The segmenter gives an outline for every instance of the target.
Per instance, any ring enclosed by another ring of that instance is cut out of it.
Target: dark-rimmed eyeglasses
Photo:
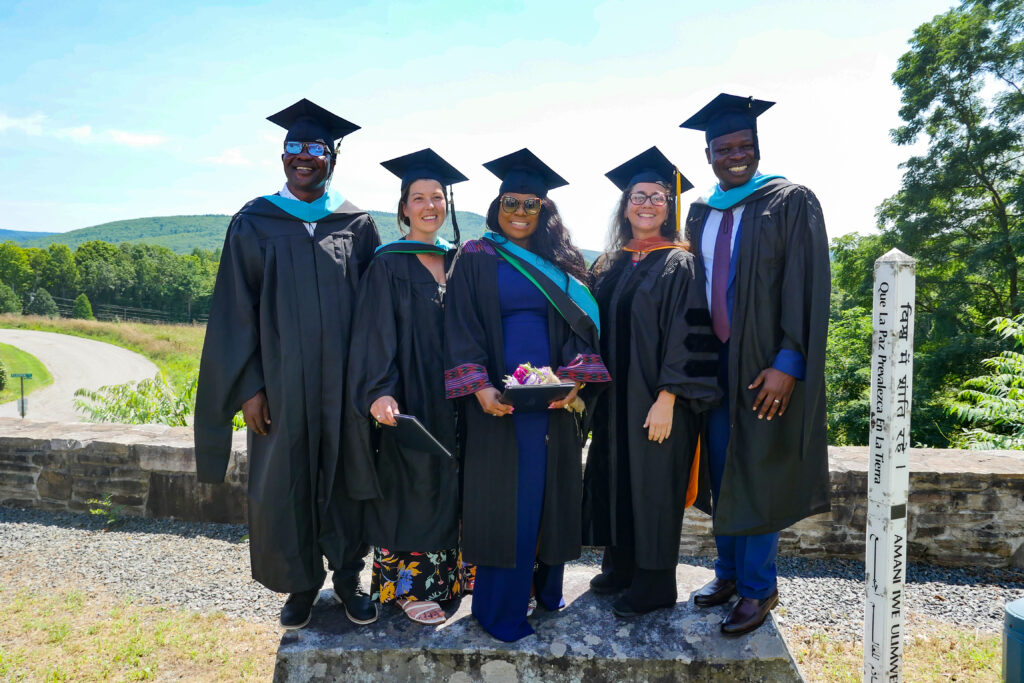
[[[539,198],[528,198],[521,201],[514,197],[505,195],[501,197],[500,203],[502,211],[507,214],[511,214],[515,213],[521,204],[525,213],[529,215],[534,215],[538,214],[542,206],[542,200]]]
[[[325,155],[329,150],[326,144],[318,142],[309,142],[287,141],[284,144],[284,153],[294,155],[300,154],[303,150],[307,151],[309,155],[317,157]]]
[[[634,192],[629,195],[629,202],[634,205],[642,205],[649,200],[653,206],[665,206],[668,202],[668,197],[665,193],[657,192],[649,195],[642,192]]]

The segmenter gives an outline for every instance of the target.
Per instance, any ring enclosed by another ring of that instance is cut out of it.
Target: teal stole
[[[328,189],[321,197],[310,203],[288,198],[275,194],[262,197],[285,212],[306,223],[314,223],[333,213],[345,202],[345,198],[339,193],[332,189]]]
[[[426,243],[414,240],[402,239],[396,240],[379,246],[375,249],[374,256],[387,253],[421,254],[422,253],[443,255],[455,248],[454,245],[440,237],[436,237],[434,244]]]
[[[588,325],[580,318],[585,318],[600,334],[599,308],[596,301],[588,288],[581,282],[552,263],[517,245],[497,233],[486,231],[482,237],[492,243],[505,260],[534,284],[577,333],[585,339],[589,338],[576,327]]]
[[[707,205],[716,210],[727,210],[739,204],[769,181],[776,179],[786,179],[782,175],[765,175],[756,176],[744,184],[726,191],[721,190],[720,184],[716,184],[712,192],[706,201]]]

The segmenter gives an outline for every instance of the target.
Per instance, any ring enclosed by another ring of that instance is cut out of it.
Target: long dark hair
[[[621,195],[611,220],[608,238],[608,252],[614,256],[632,239],[632,227],[625,215],[626,209],[629,204],[629,196],[633,192],[635,185],[630,185]],[[666,220],[660,227],[660,235],[666,239],[679,243],[684,248],[688,248],[688,244],[676,230],[675,214],[677,209],[675,191],[659,181],[657,184],[663,188],[668,198],[668,212]]]
[[[538,217],[537,228],[530,238],[530,251],[555,265],[565,272],[573,276],[588,286],[591,280],[582,252],[572,243],[570,235],[563,224],[557,207],[552,200],[544,197]],[[498,216],[501,194],[490,203],[486,218],[486,226],[495,233],[505,236],[499,225]]]

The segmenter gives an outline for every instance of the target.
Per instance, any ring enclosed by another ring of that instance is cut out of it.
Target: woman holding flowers
[[[482,627],[499,640],[514,641],[534,632],[527,620],[533,591],[539,604],[550,611],[562,607],[562,564],[579,556],[581,548],[581,428],[579,415],[567,409],[585,383],[605,383],[610,379],[597,351],[599,324],[596,304],[584,284],[587,278],[582,254],[571,242],[547,190],[568,184],[526,148],[484,165],[503,181],[498,196],[489,207],[485,238],[464,244],[453,268],[445,317],[446,347],[446,396],[458,400],[463,430],[463,552],[466,560],[478,565],[472,610]],[[550,367],[560,380],[577,383],[570,395],[537,412],[517,411],[499,400],[505,375],[524,377],[525,363],[534,368]]]

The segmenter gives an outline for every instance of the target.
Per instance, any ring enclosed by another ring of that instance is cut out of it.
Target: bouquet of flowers
[[[504,384],[506,388],[510,386],[521,385],[559,384],[564,382],[547,366],[535,367],[528,363],[519,364],[513,374],[504,376]],[[585,403],[577,396],[574,400],[565,406],[565,410],[582,413],[585,408]]]

